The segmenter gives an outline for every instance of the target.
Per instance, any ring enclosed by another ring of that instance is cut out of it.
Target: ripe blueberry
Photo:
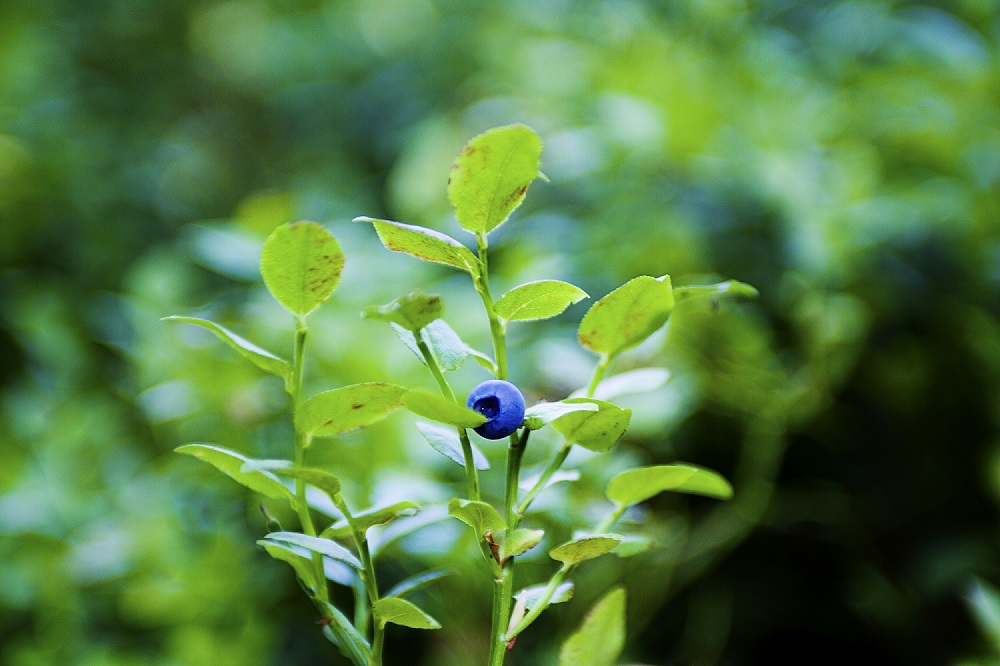
[[[513,384],[502,380],[488,380],[474,387],[467,398],[467,407],[487,417],[488,421],[474,430],[485,439],[501,439],[514,433],[523,423],[525,411],[525,404],[523,396]]]

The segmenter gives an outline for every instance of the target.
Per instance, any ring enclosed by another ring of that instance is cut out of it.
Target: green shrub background
[[[662,498],[648,508],[663,549],[631,560],[596,562],[583,570],[576,602],[554,608],[513,649],[548,659],[604,587],[618,581],[629,587],[629,661],[653,664],[841,663],[861,655],[884,664],[993,663],[1000,657],[1000,621],[990,621],[989,581],[1000,583],[997,504],[1000,497],[1000,10],[989,0],[943,2],[651,0],[469,2],[465,0],[170,0],[0,0],[0,663],[7,665],[340,664],[289,572],[253,544],[266,530],[255,496],[171,449],[189,441],[209,441],[262,457],[288,454],[290,438],[282,388],[203,333],[158,320],[174,313],[206,313],[255,341],[287,355],[292,321],[265,293],[256,268],[261,241],[276,224],[315,219],[339,237],[348,261],[335,299],[315,314],[307,391],[377,379],[428,387],[431,381],[389,330],[357,313],[416,287],[445,295],[446,318],[470,343],[487,350],[489,338],[475,295],[460,275],[386,252],[356,214],[383,216],[459,234],[444,193],[448,167],[465,140],[490,126],[523,121],[543,136],[545,175],[494,243],[495,292],[542,277],[570,280],[597,298],[636,274],[671,274],[676,284],[735,277],[760,289],[759,301],[677,309],[668,329],[632,357],[671,369],[668,387],[633,402],[637,418],[617,454],[587,460],[580,488],[551,491],[549,519],[568,524],[587,511],[617,464],[685,460],[714,467],[735,481],[737,499],[718,507],[704,499]],[[421,601],[448,629],[444,632],[389,631],[389,662],[466,665],[483,655],[489,623],[489,578],[443,525],[409,541],[384,563],[389,580],[440,562],[460,570]],[[316,445],[317,461],[336,471],[354,498],[441,500],[461,471],[429,450],[402,413],[367,431]],[[512,375],[533,399],[557,399],[586,382],[592,365],[573,339],[582,304],[554,322],[511,329]],[[467,389],[485,377],[470,361],[455,382]]]

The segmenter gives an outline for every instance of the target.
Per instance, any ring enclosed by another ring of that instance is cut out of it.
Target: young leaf
[[[574,539],[551,550],[549,554],[552,559],[570,564],[577,564],[600,556],[612,551],[625,538],[619,535],[609,534],[602,535],[590,535]]]
[[[548,587],[547,585],[536,585],[519,591],[514,597],[516,601],[508,626],[508,632],[512,632],[517,627],[528,611],[540,602]],[[564,603],[572,598],[575,585],[571,582],[564,582],[556,588],[546,605]]]
[[[261,257],[261,271],[264,283],[275,299],[295,315],[304,316],[316,308],[332,294],[338,284],[344,263],[344,256],[335,238],[321,226],[313,222],[298,222],[277,227],[265,242]]]
[[[458,369],[470,353],[470,349],[443,319],[438,319],[429,323],[420,333],[422,338],[428,346],[441,367],[444,371],[453,371]]]
[[[335,476],[323,470],[313,468],[297,467],[287,467],[273,470],[275,474],[282,477],[302,480],[305,483],[322,491],[328,495],[332,501],[336,502],[335,497],[340,491],[340,482]]]
[[[410,331],[415,332],[423,328],[442,315],[443,308],[440,296],[434,295],[426,295],[419,291],[415,291],[400,297],[385,305],[369,307],[363,312],[363,316],[395,323]]]
[[[498,371],[496,364],[489,356],[469,346],[467,349],[469,355],[471,355],[479,365],[491,373],[495,377]]]
[[[313,566],[311,560],[295,551],[264,540],[260,540],[256,543],[263,547],[268,554],[273,558],[287,563],[293,568],[297,576],[303,585],[310,590],[316,590],[316,584]]]
[[[516,124],[492,129],[475,137],[461,150],[451,170],[448,189],[449,199],[455,208],[458,221],[463,228],[475,234],[487,233],[503,223],[521,203],[531,182],[539,176],[539,164],[542,145],[537,133],[525,126]]]
[[[450,500],[448,506],[449,514],[465,523],[474,529],[477,535],[481,537],[488,531],[498,531],[506,529],[506,523],[493,506],[485,502],[465,500],[455,498]]]
[[[325,603],[324,608],[324,617],[330,621],[324,626],[323,633],[331,642],[339,648],[343,655],[352,661],[355,666],[367,666],[372,658],[369,644],[342,612],[330,603]]]
[[[212,332],[242,356],[260,369],[280,377],[287,382],[290,377],[290,366],[288,362],[248,341],[216,323],[206,319],[182,316],[169,316],[162,319],[166,321],[176,321],[200,326]]]
[[[660,368],[640,368],[612,376],[600,382],[593,396],[595,399],[609,401],[622,396],[653,391],[665,385],[670,375],[668,370]],[[583,396],[585,391],[581,390],[573,394]]]
[[[323,392],[309,399],[301,406],[297,417],[298,425],[301,430],[314,436],[333,436],[368,425],[383,419],[402,405],[401,398],[407,391],[406,387],[385,383],[363,383]]]
[[[653,542],[648,538],[640,536],[625,536],[623,540],[610,552],[620,558],[625,558],[637,555],[649,550]]]
[[[680,302],[706,296],[728,296],[748,298],[757,298],[759,294],[758,290],[751,285],[734,280],[729,280],[724,282],[710,285],[696,285],[677,287],[673,289],[675,301]]]
[[[537,585],[521,589],[514,597],[520,602],[523,601],[526,608],[529,609],[541,598],[548,585]],[[572,598],[574,590],[574,583],[570,581],[566,581],[558,586],[548,603],[551,604],[564,603],[568,601]]]
[[[526,409],[524,424],[529,430],[538,430],[554,420],[572,412],[599,412],[599,407],[596,403],[584,401],[570,402],[556,401],[554,402],[540,402]]]
[[[564,482],[570,482],[579,480],[580,474],[579,470],[559,470],[552,474],[544,485],[542,489],[547,488],[557,483]],[[521,489],[530,490],[542,478],[540,473],[522,479],[519,485]]]
[[[501,564],[509,558],[522,554],[533,548],[540,542],[544,535],[544,531],[540,530],[516,529],[508,532],[505,537],[501,541],[498,552],[499,559]]]
[[[632,413],[630,409],[623,409],[604,401],[582,398],[572,398],[562,402],[571,404],[588,403],[598,405],[598,411],[578,411],[567,414],[552,421],[553,427],[565,436],[567,440],[596,452],[607,452],[623,435],[629,424]]]
[[[380,599],[372,604],[372,613],[381,626],[390,623],[417,629],[438,629],[442,626],[432,617],[412,603],[402,598],[388,596]]]
[[[438,452],[460,465],[465,466],[464,454],[459,437],[455,429],[443,427],[428,423],[418,422],[416,425],[418,430],[427,442]],[[480,450],[470,442],[475,468],[479,470],[489,470],[489,463]]]
[[[596,603],[586,616],[578,630],[571,635],[562,646],[559,655],[559,666],[613,666],[624,648],[625,634],[625,609],[626,597],[624,588],[615,588]]]
[[[726,479],[714,471],[685,464],[675,464],[644,467],[625,471],[612,478],[607,488],[607,496],[609,500],[625,507],[640,503],[664,491],[669,491],[701,495],[718,499],[729,499],[733,493],[732,487]]]
[[[344,563],[360,571],[364,567],[356,556],[339,544],[326,538],[314,537],[295,532],[279,532],[267,534],[262,541],[280,546],[288,544],[300,547]]]
[[[571,305],[589,296],[583,290],[571,284],[555,280],[543,280],[520,285],[503,295],[495,304],[496,313],[506,321],[525,321],[546,319],[560,314]]]
[[[415,514],[419,509],[419,505],[414,502],[406,500],[384,507],[368,509],[353,516],[354,525],[363,533],[373,526],[386,524],[401,516],[407,516]],[[351,536],[351,527],[345,519],[336,522],[322,532],[320,536],[324,538],[338,538]]]
[[[673,309],[673,296],[669,275],[658,278],[641,276],[633,279],[596,302],[585,315],[579,327],[578,338],[583,346],[599,354],[613,357],[621,352],[637,345],[663,326]]]
[[[270,473],[265,471],[243,471],[243,465],[251,459],[233,451],[213,445],[196,443],[184,445],[175,449],[176,452],[192,456],[209,463],[228,476],[239,483],[255,491],[274,499],[280,499],[293,500],[293,495],[280,480]]]
[[[474,428],[486,422],[486,417],[438,394],[421,389],[414,389],[406,392],[402,397],[402,404],[408,409],[416,414],[435,421],[464,428]]]
[[[394,586],[384,595],[387,597],[402,597],[412,593],[424,587],[437,580],[453,574],[453,571],[438,569],[420,573],[405,579]]]
[[[468,272],[475,278],[480,274],[479,260],[472,252],[458,241],[442,233],[422,227],[367,217],[357,217],[353,221],[373,223],[380,240],[385,247],[392,251],[402,252],[426,261],[442,264]]]

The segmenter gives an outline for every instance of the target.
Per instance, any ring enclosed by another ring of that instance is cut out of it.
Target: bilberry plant
[[[551,605],[571,599],[573,572],[587,561],[611,553],[624,558],[649,548],[649,541],[612,530],[629,508],[668,490],[727,500],[732,494],[730,483],[713,471],[682,463],[640,467],[620,472],[606,485],[607,512],[600,520],[548,551],[555,568],[546,582],[514,592],[517,558],[542,543],[546,532],[532,527],[532,502],[553,483],[574,446],[601,453],[611,450],[628,428],[632,412],[613,403],[631,380],[630,372],[608,377],[616,357],[647,339],[667,322],[677,299],[701,296],[756,295],[753,287],[734,281],[705,286],[673,287],[669,276],[634,278],[595,302],[583,317],[578,329],[578,343],[596,356],[591,382],[569,398],[526,406],[522,392],[508,378],[506,335],[509,324],[552,318],[588,296],[582,289],[561,280],[543,280],[519,285],[495,301],[489,285],[489,237],[522,202],[531,183],[538,178],[542,143],[534,131],[520,124],[492,129],[472,139],[457,156],[448,181],[448,194],[459,224],[475,238],[475,250],[438,231],[389,220],[361,217],[355,219],[372,225],[385,248],[465,272],[482,301],[492,341],[492,356],[466,345],[443,319],[441,297],[414,292],[363,312],[368,317],[386,321],[426,367],[440,390],[436,393],[385,382],[356,383],[305,397],[302,390],[308,316],[335,292],[345,259],[335,238],[321,225],[306,221],[280,226],[265,240],[260,269],[267,290],[293,315],[293,354],[289,362],[211,321],[182,315],[166,318],[204,327],[257,367],[282,379],[290,400],[294,437],[287,460],[257,460],[211,444],[187,444],[176,450],[207,462],[256,493],[287,502],[298,516],[298,532],[277,528],[257,541],[270,556],[289,564],[320,615],[324,633],[354,665],[381,666],[385,632],[389,624],[424,630],[441,628],[439,622],[406,598],[409,590],[435,577],[424,573],[387,591],[381,587],[368,531],[419,508],[412,502],[360,509],[348,506],[334,472],[305,465],[305,454],[316,439],[335,436],[375,423],[402,407],[434,423],[417,422],[419,432],[435,449],[465,468],[465,493],[448,501],[448,513],[471,528],[494,588],[488,666],[501,666],[515,641]],[[615,587],[595,605],[578,631],[567,638],[560,652],[560,665],[612,664],[624,647],[625,591]],[[489,467],[468,434],[470,428],[486,439],[508,439],[504,492],[501,498],[483,497],[478,474]],[[522,489],[521,464],[531,434],[543,428],[554,430],[563,442],[534,482]],[[492,377],[471,389],[466,400],[459,399],[446,375],[472,355]],[[325,493],[340,517],[325,524],[314,519],[308,487]],[[354,590],[351,619],[333,601],[329,585],[346,583]],[[331,562],[350,572],[348,576],[330,576]]]

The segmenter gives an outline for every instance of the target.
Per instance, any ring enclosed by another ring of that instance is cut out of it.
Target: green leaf
[[[331,500],[335,503],[340,492],[340,481],[332,474],[320,469],[300,467],[292,467],[288,468],[280,468],[273,471],[277,475],[283,477],[302,480],[303,482],[320,490],[329,496]]]
[[[441,368],[446,371],[454,371],[460,367],[468,355],[475,353],[459,337],[444,320],[439,319],[430,323],[418,333]],[[397,336],[414,354],[426,366],[426,361],[419,347],[414,333],[395,323],[390,324]]]
[[[450,500],[448,506],[449,515],[455,517],[473,528],[477,535],[481,537],[488,531],[496,532],[506,529],[506,524],[503,519],[492,505],[479,501],[464,500],[455,498]]]
[[[346,564],[360,571],[364,567],[354,554],[339,544],[326,538],[314,537],[295,532],[277,532],[267,534],[262,541],[280,546],[287,544],[301,547]]]
[[[342,612],[330,603],[324,603],[324,616],[331,621],[323,629],[324,635],[335,645],[339,648],[343,655],[352,661],[355,666],[368,666],[371,656],[369,644]]]
[[[640,368],[612,376],[600,382],[593,396],[597,399],[608,401],[618,398],[622,396],[653,391],[665,385],[670,375],[668,370],[660,368]],[[583,395],[584,391],[582,389],[578,392]]]
[[[295,315],[304,316],[315,309],[332,294],[338,284],[344,263],[344,256],[335,238],[321,226],[313,222],[298,222],[277,227],[266,240],[261,254],[261,273],[266,286],[276,300]]]
[[[539,601],[546,589],[548,585],[538,585],[524,588],[515,594],[515,598],[519,602],[523,601],[524,605],[527,609],[531,608]],[[559,585],[556,589],[548,603],[551,604],[564,603],[568,601],[572,598],[575,586],[573,582],[568,581]]]
[[[460,439],[455,429],[422,422],[418,422],[416,425],[419,432],[424,438],[435,450],[463,467],[465,466],[464,455]],[[470,442],[473,457],[474,465],[477,470],[489,470],[489,463],[480,450]]]
[[[577,538],[563,544],[551,550],[549,554],[552,559],[570,564],[577,564],[601,556],[614,550],[624,538],[619,535],[609,534],[590,535]]]
[[[625,634],[625,613],[626,597],[625,590],[619,587],[614,589],[597,602],[585,617],[580,627],[562,645],[559,656],[559,666],[613,666],[624,648]]]
[[[754,287],[748,284],[734,280],[729,280],[724,282],[710,285],[696,285],[677,287],[673,289],[674,298],[677,303],[701,297],[729,296],[747,298],[759,298],[759,291]]]
[[[423,572],[407,578],[393,586],[385,595],[387,597],[402,597],[412,593],[440,579],[453,574],[454,572],[449,570],[437,569]]]
[[[495,304],[496,313],[506,321],[518,321],[541,320],[556,316],[564,311],[571,305],[589,296],[583,290],[571,284],[555,280],[544,280],[524,284],[516,287],[502,296]]]
[[[474,428],[485,423],[487,419],[482,415],[440,395],[423,389],[413,389],[405,393],[402,397],[402,404],[408,409],[414,413],[432,420],[464,428]]]
[[[538,430],[558,418],[574,412],[599,412],[599,407],[595,402],[581,401],[573,402],[555,401],[553,402],[540,402],[526,409],[524,424],[529,430]]]
[[[661,327],[666,322],[673,308],[673,296],[669,275],[658,278],[641,276],[631,280],[595,303],[585,315],[579,328],[578,339],[584,347],[610,358],[640,343]]]
[[[480,274],[480,264],[478,258],[466,247],[458,241],[442,233],[422,227],[367,217],[357,217],[353,221],[373,223],[380,240],[385,247],[392,251],[402,252],[426,261],[442,264],[465,271],[476,277]]]
[[[517,627],[528,611],[541,601],[548,587],[547,585],[537,585],[520,590],[514,597],[516,601],[508,626],[508,631],[512,631]],[[561,584],[556,588],[551,597],[547,602],[545,606],[569,601],[573,596],[574,584],[568,581]]]
[[[489,356],[471,347],[468,347],[468,352],[476,361],[482,367],[491,373],[494,377],[497,375],[498,371],[496,364]]]
[[[294,499],[292,494],[280,480],[271,473],[264,471],[243,471],[243,465],[252,460],[240,454],[222,447],[206,444],[193,443],[176,448],[176,452],[192,456],[210,464],[237,482],[253,490],[273,499],[285,499],[290,501]]]
[[[537,134],[526,126],[515,124],[489,130],[473,138],[460,152],[451,170],[448,189],[449,199],[455,208],[458,221],[463,228],[475,234],[487,233],[503,223],[521,203],[531,182],[539,176],[539,165],[542,143]]]
[[[206,329],[212,332],[242,356],[260,369],[280,377],[287,382],[291,374],[290,366],[288,362],[248,341],[216,323],[206,319],[174,315],[163,318],[163,321],[176,321],[196,325]]]
[[[608,451],[623,435],[629,424],[631,416],[631,409],[623,409],[605,401],[583,398],[571,398],[562,402],[571,404],[590,403],[598,406],[598,411],[578,411],[567,414],[552,421],[553,427],[565,436],[567,440],[596,452]]]
[[[625,507],[640,503],[664,491],[669,491],[700,495],[721,499],[729,499],[733,493],[732,487],[726,479],[714,471],[685,464],[674,464],[638,468],[625,471],[612,478],[607,488],[607,496],[609,500]]]
[[[443,307],[440,296],[434,295],[426,295],[419,291],[415,291],[398,298],[386,305],[369,307],[363,312],[363,316],[395,323],[410,331],[416,332],[423,328],[442,315]]]
[[[653,543],[651,539],[640,536],[634,536],[630,535],[625,537],[611,552],[620,558],[625,558],[634,556],[640,554],[649,550]]]
[[[268,554],[273,558],[287,563],[293,568],[302,585],[311,590],[316,590],[316,584],[313,566],[311,559],[307,558],[295,551],[268,541],[260,540],[256,543],[263,547]]]
[[[470,353],[470,349],[444,320],[437,319],[426,326],[420,333],[422,338],[428,346],[441,367],[444,371],[453,371],[458,369]]]
[[[402,405],[401,398],[408,390],[404,387],[387,383],[364,383],[344,387],[321,393],[311,398],[301,405],[297,418],[298,426],[302,431],[313,436],[333,436],[372,424],[386,417]]]
[[[500,543],[498,553],[499,559],[501,564],[510,558],[521,554],[533,548],[540,542],[544,535],[544,530],[515,529],[507,532]]]
[[[432,617],[415,605],[403,598],[387,596],[380,599],[372,604],[372,613],[381,626],[390,623],[417,629],[438,629],[442,626]]]
[[[386,524],[401,516],[407,516],[415,514],[421,508],[414,502],[406,500],[383,507],[367,509],[352,516],[354,526],[363,533],[373,526]],[[323,531],[320,536],[324,538],[338,538],[351,536],[351,527],[345,518],[338,521]]]
[[[564,482],[571,482],[579,480],[581,473],[577,470],[564,470],[560,469],[551,475],[541,489],[545,489],[557,483]],[[529,477],[523,477],[519,485],[523,490],[530,490],[541,479],[541,474],[536,474]]]

